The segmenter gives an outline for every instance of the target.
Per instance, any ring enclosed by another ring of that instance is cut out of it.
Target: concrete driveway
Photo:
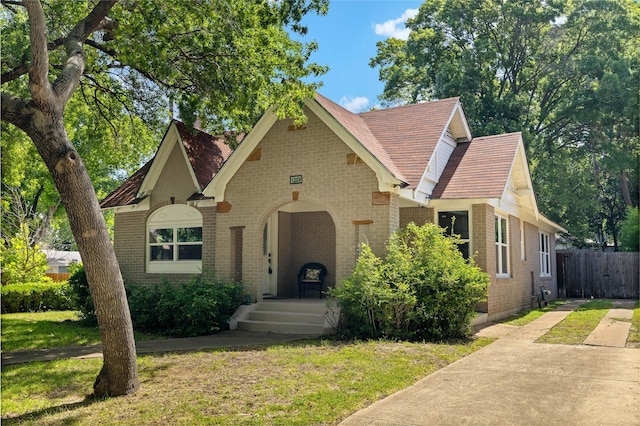
[[[604,346],[540,344],[533,342],[578,306],[577,302],[551,312],[523,327],[496,325],[480,331],[480,335],[499,337],[496,342],[426,377],[412,386],[375,403],[345,419],[340,425],[462,425],[640,425],[640,349],[634,349]]]

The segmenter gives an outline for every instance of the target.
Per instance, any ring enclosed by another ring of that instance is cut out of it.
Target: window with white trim
[[[551,277],[550,249],[549,242],[549,235],[546,233],[540,232],[539,248],[540,264],[540,276],[545,277]]]
[[[195,208],[184,205],[171,205],[160,208],[150,215],[147,221],[147,273],[199,273],[202,269],[202,214]]]
[[[508,224],[507,218],[496,214],[495,219],[495,231],[496,253],[496,273],[498,277],[509,277],[509,259]]]

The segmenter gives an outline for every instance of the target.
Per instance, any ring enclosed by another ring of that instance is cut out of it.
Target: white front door
[[[263,295],[277,296],[277,260],[278,212],[275,212],[267,221],[264,228],[263,233]]]

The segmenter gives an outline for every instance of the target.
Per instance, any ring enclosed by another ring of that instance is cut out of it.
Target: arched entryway
[[[328,286],[335,286],[336,254],[336,227],[330,214],[320,206],[313,203],[301,201],[297,201],[283,205],[274,211],[264,224],[263,233],[263,271],[262,292],[264,298],[276,297],[281,298],[299,297],[296,276],[300,267],[304,264],[310,262],[316,262],[324,264],[329,271],[324,283]],[[310,291],[307,297],[318,297],[318,293]]]

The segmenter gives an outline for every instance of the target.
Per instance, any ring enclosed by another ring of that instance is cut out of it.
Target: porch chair
[[[297,277],[299,293],[299,298],[304,299],[307,287],[318,287],[319,298],[322,298],[322,292],[324,285],[324,280],[327,274],[327,268],[322,264],[314,262],[307,263],[302,266],[299,271]]]

